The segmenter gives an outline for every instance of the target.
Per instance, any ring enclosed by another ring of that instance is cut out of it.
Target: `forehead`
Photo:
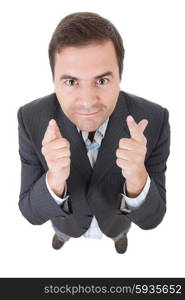
[[[102,43],[92,43],[88,45],[84,46],[72,47],[67,47],[62,49],[60,53],[56,53],[55,60],[55,73],[61,72],[65,72],[69,73],[70,72],[75,75],[76,72],[85,73],[91,75],[93,71],[100,74],[108,69],[113,72],[118,68],[116,54],[113,42],[109,40]]]

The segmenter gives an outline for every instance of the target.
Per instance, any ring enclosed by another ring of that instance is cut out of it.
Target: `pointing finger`
[[[148,120],[144,119],[145,120],[140,121],[138,124],[139,127],[141,132],[143,133],[148,124]]]
[[[131,115],[129,115],[126,120],[127,121],[127,125],[129,129],[131,137],[132,138],[136,140],[137,141],[141,141],[141,133],[137,124],[134,119]]]

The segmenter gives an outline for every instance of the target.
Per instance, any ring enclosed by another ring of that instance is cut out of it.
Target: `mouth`
[[[83,113],[77,113],[81,116],[87,117],[96,116],[94,115],[98,114],[99,111],[91,113],[89,113],[81,114]]]

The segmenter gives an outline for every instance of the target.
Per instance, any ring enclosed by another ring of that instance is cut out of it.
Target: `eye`
[[[73,79],[69,79],[64,82],[67,86],[74,86],[78,84],[77,81],[78,80]]]
[[[101,85],[99,86],[106,85],[109,81],[109,79],[105,78],[101,78],[97,80],[97,85]]]

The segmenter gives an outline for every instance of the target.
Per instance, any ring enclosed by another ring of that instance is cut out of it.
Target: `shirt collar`
[[[101,139],[103,139],[106,131],[109,119],[110,118],[107,118],[96,131],[94,136],[95,140],[97,136],[98,139],[98,136],[101,136]],[[85,131],[82,131],[78,128],[77,126],[78,133],[79,132],[81,131],[82,134],[82,136],[85,142],[87,140],[89,132]]]

